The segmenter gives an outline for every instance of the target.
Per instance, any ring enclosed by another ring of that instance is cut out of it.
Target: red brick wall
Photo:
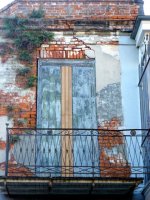
[[[6,16],[15,15],[25,16],[34,9],[38,9],[40,5],[45,11],[47,19],[48,18],[52,18],[69,19],[88,19],[92,20],[92,19],[96,20],[105,19],[113,20],[115,19],[119,20],[123,19],[128,20],[134,20],[138,14],[139,8],[139,4],[135,3],[134,4],[132,0],[117,0],[119,1],[113,0],[111,1],[107,0],[85,1],[87,0],[73,1],[74,0],[66,1],[57,1],[59,0],[51,1],[32,1],[28,0],[24,1],[19,0],[4,9],[0,12],[0,17]]]
[[[35,122],[36,116],[36,103],[33,104],[28,100],[30,97],[31,96],[27,95],[21,98],[18,93],[7,92],[5,93],[4,91],[0,91],[0,96],[1,94],[0,101],[0,116],[8,116],[8,120],[9,118],[13,119],[14,123],[14,127],[35,127],[35,126],[36,120]],[[12,107],[12,111],[9,111],[8,106],[11,105]],[[31,90],[35,90],[34,88]],[[22,118],[22,122],[21,124],[21,120]]]
[[[100,153],[100,171],[101,177],[130,177],[131,173],[131,167],[129,164],[125,154],[125,147],[123,133],[119,131],[116,131],[120,125],[120,120],[116,118],[112,118],[110,121],[106,121],[100,128],[99,126],[99,135]],[[117,154],[113,151],[115,150],[117,153]],[[119,150],[122,149],[123,151]]]

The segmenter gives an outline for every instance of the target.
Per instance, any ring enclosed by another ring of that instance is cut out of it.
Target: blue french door
[[[71,146],[71,150],[70,156],[73,162],[65,162],[73,166],[65,166],[72,168],[72,172],[71,176],[86,176],[84,177],[98,176],[99,172],[99,152],[98,137],[90,130],[83,130],[86,129],[93,129],[97,128],[96,107],[95,75],[95,64],[94,60],[44,60],[40,59],[38,64],[38,68],[37,113],[37,128],[43,128],[47,129],[49,128],[53,129],[54,128],[59,129],[64,128],[63,119],[64,115],[62,113],[62,94],[64,91],[64,83],[62,83],[62,73],[65,71],[63,66],[71,68],[71,74],[67,75],[71,77],[71,85],[70,89],[72,94],[71,101],[72,108],[69,116],[72,116],[70,120],[72,120],[72,127],[69,128],[73,129],[71,132],[72,135],[70,144]],[[37,171],[37,175],[46,176],[62,176],[62,156],[64,151],[62,143],[61,132],[60,130],[40,130],[37,139],[37,154],[36,159]],[[75,129],[83,129],[81,130],[74,130]],[[68,127],[64,127],[67,129]]]

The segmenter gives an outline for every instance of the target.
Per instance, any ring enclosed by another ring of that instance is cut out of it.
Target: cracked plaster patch
[[[118,47],[113,46],[109,45],[102,45],[101,48],[103,53],[107,54],[113,57],[114,59],[119,60],[119,54]]]

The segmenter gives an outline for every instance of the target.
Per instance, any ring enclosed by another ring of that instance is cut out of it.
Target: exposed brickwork
[[[16,82],[16,85],[20,88],[25,88],[25,87],[27,84],[27,76],[24,76],[16,75],[16,80],[15,78]]]
[[[0,141],[0,150],[4,150],[6,147],[6,142],[1,140]]]
[[[80,19],[75,20],[71,19],[56,19],[49,18],[45,19],[30,19],[28,24],[27,24],[29,29],[33,29],[33,27],[35,31],[38,31],[38,29],[43,29],[50,31],[62,31],[74,35],[78,35],[78,32],[84,32],[88,35],[92,35],[96,33],[96,34],[101,35],[106,35],[106,31],[112,31],[116,32],[117,31],[128,32],[130,31],[131,32],[133,27],[134,21],[134,19],[130,20],[120,19],[122,20],[117,19],[113,20],[106,19],[108,20],[102,19],[98,20],[90,19],[92,20]],[[3,18],[0,18],[0,28],[3,29]]]
[[[99,127],[99,142],[101,150],[100,153],[100,169],[101,177],[129,177],[131,173],[131,168],[129,164],[128,163],[125,153],[123,149],[125,148],[124,145],[123,133],[119,132],[120,131],[115,131],[119,126],[121,121],[116,118],[114,118],[110,121],[108,121],[104,122],[103,126]],[[114,130],[114,131],[108,132],[107,130]],[[116,152],[116,153],[113,152],[117,151]]]
[[[77,38],[72,38],[70,41],[66,42],[66,41],[61,39],[57,41],[50,42],[50,44],[42,45],[42,48],[39,48],[37,51],[37,56],[41,58],[65,59],[86,59],[85,50],[90,50],[90,47],[89,47],[82,41]]]
[[[18,14],[21,16],[25,16],[26,15],[33,9],[38,9],[40,5],[41,7],[42,6],[46,13],[46,17],[50,18],[81,19],[88,19],[86,18],[93,19],[112,19],[110,20],[117,19],[123,19],[130,20],[135,19],[138,13],[139,6],[131,1],[122,1],[122,3],[117,1],[112,2],[108,1],[77,1],[79,2],[73,1],[43,1],[42,5],[41,5],[41,1],[31,1],[27,0],[29,1],[17,1],[9,7],[1,12],[1,16],[6,16]]]
[[[73,29],[78,31],[85,29],[88,31],[95,29],[102,30],[121,30],[126,31],[132,30],[133,25],[134,21],[138,14],[140,6],[141,4],[135,3],[131,0],[126,1],[120,0],[122,1],[105,1],[101,0],[93,1],[88,1],[84,0],[76,1],[71,0],[69,1],[56,1],[58,0],[52,1],[29,1],[31,0],[24,1],[20,0],[16,0],[15,2],[0,11],[0,17],[6,17],[16,15],[18,15],[22,17],[26,17],[33,9],[39,9],[40,5],[44,9],[45,13],[46,19],[50,20],[45,23],[43,27],[46,27],[52,30],[73,30]],[[59,20],[57,21],[51,21],[51,20]]]
[[[31,171],[31,170],[24,166],[20,164],[21,165],[18,165],[17,169],[16,167],[16,161],[12,155],[8,163],[9,166],[11,166],[8,171],[8,176],[9,176],[13,177],[11,176],[21,177],[34,176],[34,175]],[[6,163],[4,162],[2,163],[0,163],[0,170],[5,171],[5,167]]]
[[[0,91],[1,96],[0,99],[0,116],[8,116],[8,120],[9,118],[13,118],[14,122],[14,127],[35,127],[36,121],[36,103],[32,104],[31,105],[30,96],[27,95],[23,97],[20,97],[18,93],[5,93],[2,91]],[[10,104],[12,107],[12,111],[10,111],[9,112],[8,107]],[[23,119],[22,123],[20,123],[20,120]]]
[[[0,48],[1,62],[4,63],[10,58],[13,56],[10,54],[10,53],[12,49],[12,44],[11,43],[7,43],[3,44],[5,43],[0,43]]]

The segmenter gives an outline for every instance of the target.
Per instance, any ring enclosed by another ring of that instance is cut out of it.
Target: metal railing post
[[[9,133],[8,128],[9,124],[7,122],[6,124],[6,156],[5,169],[5,175],[7,178],[8,174],[8,166],[9,152]]]
[[[93,135],[93,131],[91,129],[91,136],[92,150],[92,175],[93,179],[95,174],[94,173],[94,146],[93,142],[94,144]]]

